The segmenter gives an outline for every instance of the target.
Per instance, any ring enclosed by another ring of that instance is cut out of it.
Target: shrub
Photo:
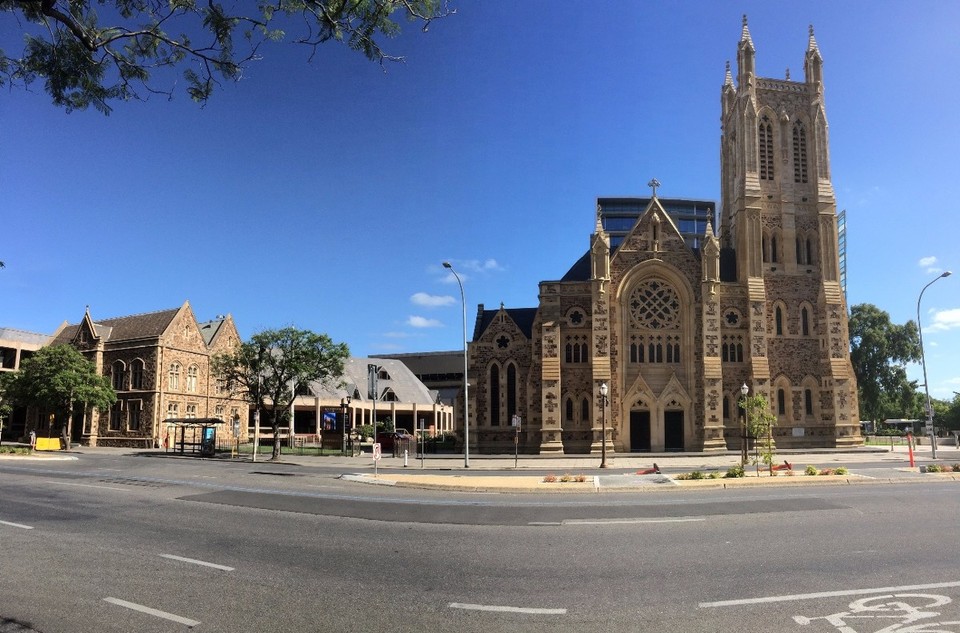
[[[805,475],[814,476],[818,474],[818,472],[817,468],[813,465],[807,465],[805,469]]]
[[[549,475],[544,476],[543,481],[545,483],[554,483],[558,480],[556,476],[552,474],[547,474]]]
[[[575,476],[575,481],[581,483],[585,482],[586,480],[586,476],[582,474],[579,474]]]
[[[0,446],[0,453],[19,454],[30,454],[30,449],[25,447],[13,446]]]
[[[849,472],[847,468],[843,466],[840,466],[834,470],[834,474],[839,475],[845,475],[849,474]]]
[[[718,479],[722,477],[721,473],[718,471],[711,471],[713,472],[709,473],[709,478],[712,479]]]
[[[931,473],[936,473],[943,472],[942,467],[938,464],[930,464],[926,466],[926,472]]]
[[[560,477],[560,481],[563,482],[568,482],[572,481],[572,476],[566,473]]]
[[[960,463],[956,463],[958,464],[953,464],[952,468],[953,472],[960,472]]]
[[[833,475],[834,473],[833,469],[829,468],[827,468],[820,471],[819,474],[822,475],[826,476]]]
[[[729,468],[726,473],[725,478],[741,478],[745,476],[745,471],[743,465],[738,464]]]

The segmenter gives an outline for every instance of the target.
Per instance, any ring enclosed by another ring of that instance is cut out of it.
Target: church
[[[482,452],[522,452],[535,454],[739,450],[743,441],[741,393],[764,396],[777,420],[772,435],[777,448],[839,447],[861,444],[856,382],[850,359],[846,302],[842,281],[837,205],[830,172],[828,127],[824,100],[823,61],[811,26],[802,81],[758,77],[755,72],[755,48],[744,16],[734,77],[729,62],[721,92],[721,192],[718,210],[710,202],[659,198],[654,178],[650,198],[598,199],[588,250],[560,280],[540,282],[538,307],[486,309],[480,304],[468,349],[470,449]]]

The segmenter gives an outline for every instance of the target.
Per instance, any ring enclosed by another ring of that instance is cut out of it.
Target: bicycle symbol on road
[[[799,615],[793,616],[794,621],[801,625],[808,625],[820,620],[828,622],[840,633],[866,633],[865,626],[875,633],[960,633],[960,620],[944,621],[933,621],[941,616],[941,612],[933,610],[951,603],[952,599],[944,595],[913,593],[899,593],[873,596],[857,600],[848,604],[848,610],[824,616],[808,617]],[[875,629],[875,625],[883,627]]]

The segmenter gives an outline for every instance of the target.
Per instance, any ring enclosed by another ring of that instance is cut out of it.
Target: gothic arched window
[[[760,169],[759,170],[759,178],[762,180],[774,180],[773,128],[772,124],[768,116],[764,115],[759,122],[758,131]]]
[[[806,134],[802,122],[797,121],[793,128],[793,148],[794,170],[794,179],[795,183],[808,183],[807,151]]]
[[[775,309],[775,331],[776,335],[783,335],[783,316],[781,307],[777,306]]]
[[[493,365],[490,370],[490,398],[489,402],[490,410],[490,422],[491,426],[500,426],[500,370],[497,365]]]

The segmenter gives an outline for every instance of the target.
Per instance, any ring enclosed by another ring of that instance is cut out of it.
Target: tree
[[[71,345],[54,345],[42,348],[22,362],[18,372],[10,374],[4,385],[5,401],[8,396],[11,404],[26,407],[35,407],[43,412],[55,414],[62,420],[62,430],[67,441],[72,431],[72,417],[74,404],[79,402],[106,412],[118,399],[108,378],[97,373],[96,365]]]
[[[157,86],[152,73],[169,69],[181,71],[190,97],[204,104],[220,80],[239,81],[246,66],[259,58],[263,42],[284,40],[288,28],[300,31],[294,41],[309,48],[311,58],[320,45],[331,40],[341,42],[379,63],[402,60],[383,51],[379,39],[394,37],[401,31],[395,13],[420,24],[425,32],[433,20],[453,14],[444,0],[289,0],[271,3],[239,3],[228,7],[212,1],[181,0],[45,0],[0,0],[0,11],[10,14],[9,20],[25,25],[24,51],[13,57],[0,52],[0,86],[7,82],[26,86],[41,78],[54,103],[70,111],[92,106],[108,115],[111,101],[143,98],[143,94],[173,94]]]
[[[304,391],[311,382],[329,383],[340,380],[349,351],[346,344],[333,342],[327,335],[290,327],[278,330],[265,330],[253,335],[249,341],[242,344],[233,351],[215,355],[212,360],[212,372],[225,383],[232,393],[242,395],[260,411],[269,409],[274,440],[272,460],[280,459],[279,429],[282,421],[286,419],[296,394]]]
[[[920,361],[921,357],[918,328],[912,320],[901,326],[892,323],[888,314],[871,304],[860,304],[852,307],[849,322],[852,366],[857,377],[861,418],[876,422],[891,417],[900,417],[905,412],[913,411],[917,385],[915,381],[908,381],[906,373],[906,363]]]
[[[754,460],[759,476],[759,466],[761,462],[771,468],[771,475],[773,474],[772,465],[774,457],[774,448],[772,440],[772,429],[776,424],[777,418],[771,411],[767,399],[762,395],[757,394],[750,396],[742,396],[738,404],[745,411],[748,437],[754,439],[756,454]]]

